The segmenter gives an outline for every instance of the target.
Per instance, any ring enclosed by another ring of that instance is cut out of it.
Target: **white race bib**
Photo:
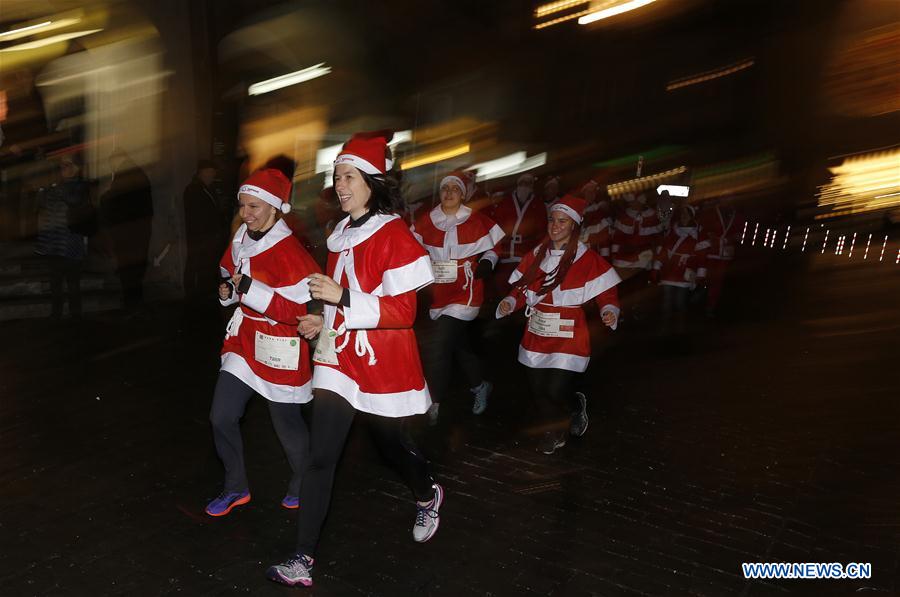
[[[458,264],[457,260],[449,260],[447,261],[432,261],[432,268],[435,278],[434,283],[441,284],[453,283],[457,281],[458,271]]]
[[[319,336],[314,353],[313,361],[317,363],[329,365],[338,365],[338,360],[335,348],[335,340],[338,333],[332,329],[323,329]]]
[[[528,320],[528,330],[535,335],[543,337],[566,338],[574,338],[574,330],[562,330],[561,327],[571,327],[575,324],[573,319],[561,319],[559,313],[547,313],[537,310],[533,310]]]
[[[290,370],[298,370],[300,354],[300,339],[295,337],[269,336],[257,330],[255,334],[255,360],[275,369]]]

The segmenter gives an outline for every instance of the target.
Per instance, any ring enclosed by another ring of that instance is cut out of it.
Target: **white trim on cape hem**
[[[268,400],[280,403],[292,403],[303,404],[309,402],[312,398],[312,384],[310,380],[301,386],[292,386],[272,383],[262,379],[250,368],[243,356],[233,352],[227,352],[221,356],[221,364],[220,371],[226,371],[230,373]]]
[[[518,361],[524,365],[533,368],[550,368],[561,369],[581,373],[586,370],[590,361],[590,356],[586,357],[564,353],[544,353],[533,351],[529,351],[520,344],[518,354]]]
[[[480,310],[480,306],[470,305],[468,306],[456,303],[453,303],[437,308],[430,308],[429,315],[432,320],[436,320],[443,315],[464,321],[471,321],[476,319]]]
[[[357,410],[385,417],[396,418],[420,414],[424,414],[432,403],[429,390],[426,383],[422,389],[390,393],[370,393],[361,391],[357,382],[333,366],[321,365],[314,366],[312,385],[314,389],[329,390],[341,396]]]

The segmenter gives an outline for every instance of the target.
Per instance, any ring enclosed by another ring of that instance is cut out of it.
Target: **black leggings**
[[[248,402],[255,395],[255,391],[234,375],[225,371],[220,371],[215,390],[210,416],[216,449],[225,469],[224,492],[243,492],[249,489],[245,466],[240,421],[244,414]],[[286,493],[293,496],[299,495],[302,476],[307,464],[309,434],[299,404],[267,401],[272,422],[292,469],[292,476]]]
[[[461,320],[445,315],[438,318],[435,323],[435,339],[428,364],[429,378],[429,388],[433,402],[440,403],[447,394],[453,370],[454,360],[458,363],[468,387],[473,388],[482,383],[483,379],[481,367],[478,357],[472,350],[469,337],[470,328],[473,322]]]
[[[561,428],[568,425],[575,405],[574,393],[578,388],[580,374],[572,371],[553,368],[535,368],[527,367],[530,386],[535,399],[536,409],[541,425],[546,425],[552,428]]]
[[[341,396],[333,392],[325,390],[315,390],[311,427],[310,450],[310,460],[303,479],[300,496],[300,507],[298,518],[298,532],[297,553],[313,556],[330,502],[336,466],[344,447],[348,433],[354,418],[358,411]],[[412,491],[416,500],[424,503],[434,497],[434,482],[429,472],[427,463],[405,431],[405,417],[393,418],[366,414],[365,418],[370,435],[382,455],[399,474]]]

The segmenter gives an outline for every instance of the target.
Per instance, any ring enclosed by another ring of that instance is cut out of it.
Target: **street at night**
[[[900,595],[900,2],[886,0],[0,0],[0,391],[0,597],[213,596],[221,595],[658,597]]]

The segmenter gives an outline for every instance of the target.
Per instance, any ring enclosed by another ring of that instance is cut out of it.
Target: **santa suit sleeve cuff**
[[[490,262],[492,269],[495,268],[499,260],[498,254],[492,250],[487,250],[482,256],[480,260],[482,261],[486,261]]]
[[[254,280],[249,289],[243,296],[242,300],[243,304],[260,313],[264,313],[268,308],[274,295],[274,290],[266,284],[258,280]]]
[[[380,302],[377,296],[354,290],[348,290],[351,306],[344,307],[343,311],[345,320],[346,329],[373,329],[377,327],[380,319]]]

